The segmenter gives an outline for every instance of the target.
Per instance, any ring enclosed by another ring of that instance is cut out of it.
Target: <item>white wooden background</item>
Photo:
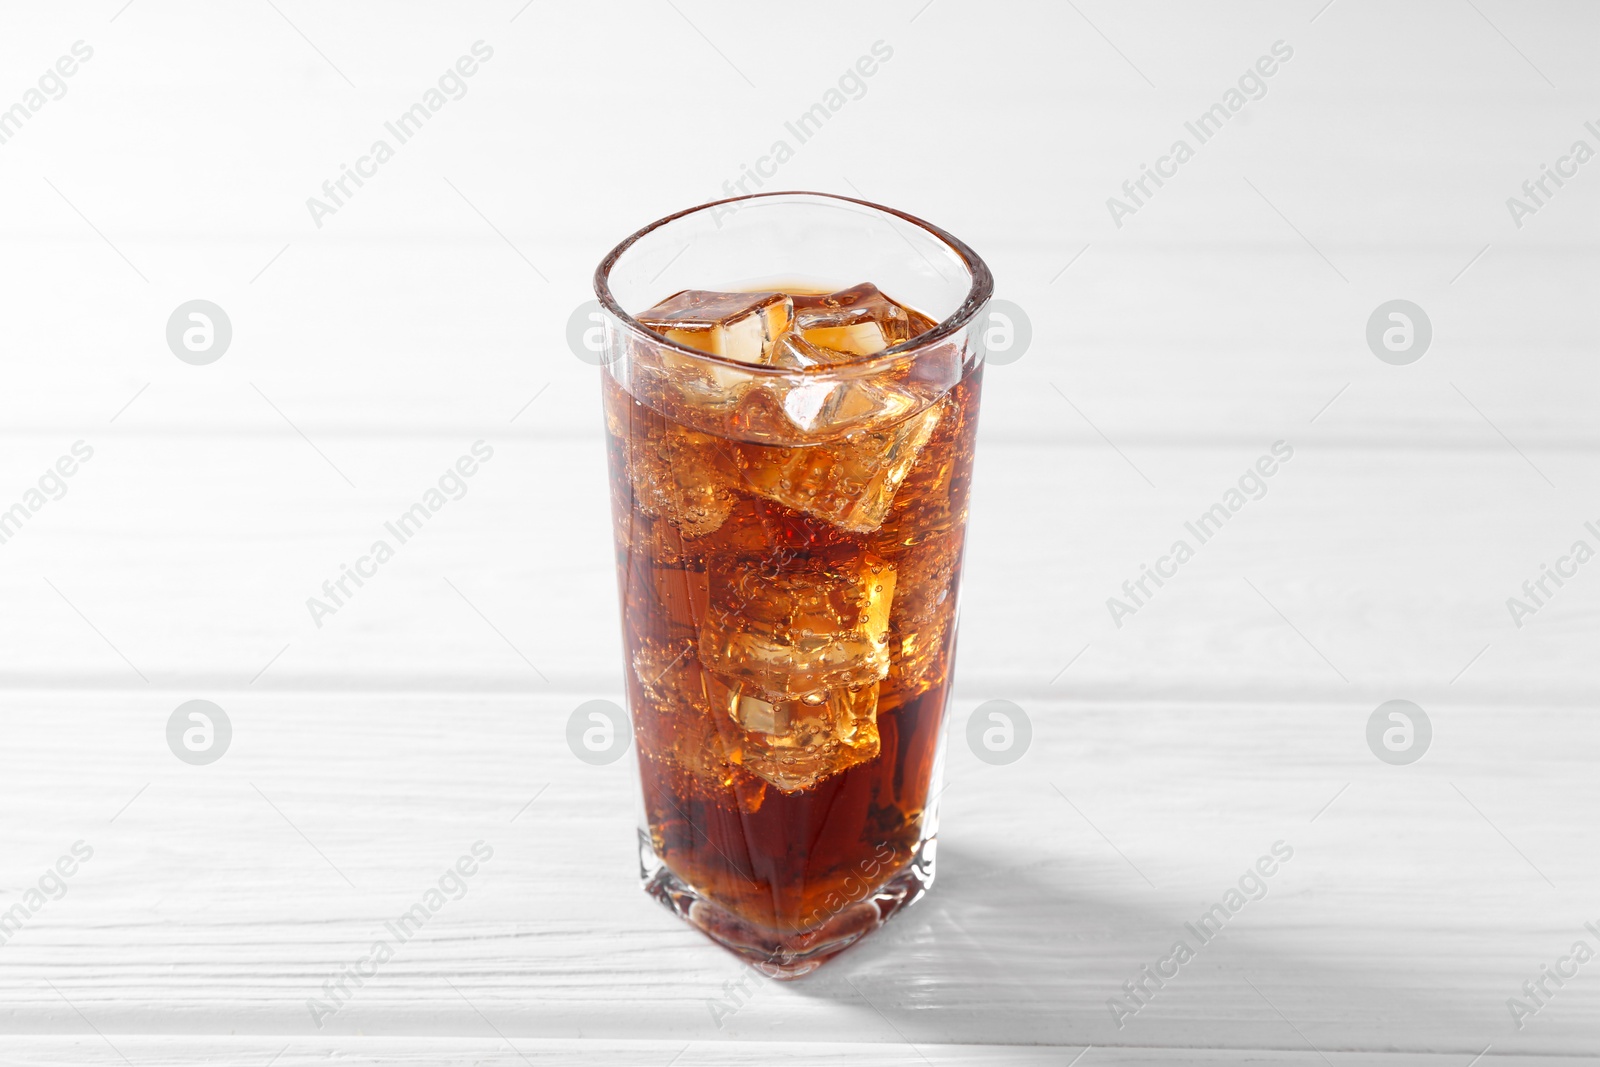
[[[1599,9],[1579,2],[995,3],[920,0],[775,8],[696,0],[613,5],[93,2],[5,9],[0,106],[82,38],[95,56],[0,152],[0,506],[10,504],[80,438],[96,456],[0,553],[0,910],[79,839],[95,856],[0,953],[0,1063],[561,1063],[1518,1064],[1600,1061],[1600,963],[1591,963],[1518,1031],[1504,1003],[1600,919],[1595,827],[1600,566],[1589,566],[1519,630],[1504,603],[1600,517],[1596,288],[1600,163],[1591,162],[1518,230],[1504,202],[1600,118]],[[939,221],[979,249],[1034,324],[1032,349],[986,381],[937,888],[928,900],[803,983],[767,984],[719,1027],[709,1011],[741,966],[637,891],[630,760],[591,768],[565,748],[565,719],[581,700],[622,696],[596,373],[568,353],[563,329],[603,251],[640,223],[712,197],[879,39],[894,55],[772,184],[864,195]],[[479,438],[497,449],[469,489],[319,631],[303,604]],[[1280,838],[1296,850],[1269,889],[1121,1031],[1104,1004]],[[1105,600],[1280,438],[1295,458],[1147,607],[1118,630]],[[320,1030],[305,1003],[479,838],[496,850],[480,875]],[[480,38],[495,57],[320,231],[303,203]],[[1255,100],[1119,230],[1104,203],[1280,38],[1295,51]],[[223,305],[236,330],[230,352],[208,368],[180,364],[162,337],[173,307],[198,296]],[[1372,708],[1399,696],[1422,704],[1435,726],[1431,751],[1409,768],[1380,764],[1363,741]],[[1032,748],[1011,768],[980,763],[962,739],[971,709],[996,697],[1020,703],[1034,723]],[[1380,364],[1362,338],[1372,308],[1400,296],[1427,309],[1436,338],[1414,366]],[[221,762],[190,768],[165,748],[167,716],[193,697],[224,705],[236,734]]]

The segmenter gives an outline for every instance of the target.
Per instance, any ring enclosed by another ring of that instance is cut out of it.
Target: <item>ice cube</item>
[[[683,776],[677,788],[682,796],[699,793],[724,794],[729,789],[743,811],[755,811],[760,805],[766,783],[741,779],[733,767],[742,733],[736,725],[716,715],[707,706],[701,671],[690,641],[687,645],[646,643],[635,654],[633,665],[643,693],[635,713],[641,751],[652,761],[659,761]]]
[[[817,346],[791,328],[783,333],[777,340],[770,357],[770,365],[785,369],[800,369],[817,366],[833,365],[849,361],[851,357],[846,354]]]
[[[856,379],[819,380],[788,386],[782,393],[781,405],[787,419],[800,431],[808,435],[843,434],[871,423],[890,423],[898,421],[915,409],[919,402],[917,397],[891,383]]]
[[[773,736],[786,736],[795,722],[794,705],[799,702],[774,699],[760,691],[743,692],[739,682],[726,695],[730,717],[743,728],[753,732]]]
[[[933,328],[933,320],[889,298],[869,282],[830,294],[794,297],[793,302],[794,329],[810,344],[857,357],[873,355]]]
[[[670,424],[658,435],[652,432],[643,446],[631,448],[627,457],[628,472],[639,510],[651,518],[664,518],[687,537],[698,537],[720,528],[734,504],[732,489],[736,473],[727,443],[715,437]]]
[[[951,618],[942,615],[910,628],[891,633],[890,640],[895,653],[891,670],[883,684],[883,705],[886,709],[896,707],[920,695],[945,680],[948,667]]]
[[[827,443],[802,447],[779,447],[745,443],[735,447],[735,456],[744,489],[852,532],[871,533],[882,525],[896,494],[939,421],[945,405],[942,401],[888,428],[863,430]],[[818,403],[812,419],[824,418],[829,397],[803,399]],[[795,414],[806,417],[809,409],[801,406]]]
[[[895,603],[897,625],[902,629],[933,620],[944,609],[955,588],[962,551],[963,539],[959,534],[947,534],[917,544],[903,551],[896,562],[897,584]]]
[[[896,422],[924,403],[892,376],[851,377],[824,373],[791,375],[762,382],[760,388],[780,413],[780,424],[785,423],[803,439],[823,440],[839,436],[871,424]],[[769,365],[781,369],[803,371],[813,368],[828,368],[854,361],[854,356],[813,344],[791,329],[779,338],[769,358]]]
[[[641,323],[672,341],[710,354],[758,366],[766,363],[777,340],[789,326],[793,311],[790,297],[777,292],[733,293],[685,290],[667,298],[636,317]]]
[[[708,562],[708,606],[700,631],[699,660],[706,669],[779,698],[806,699],[832,689],[860,687],[882,680],[888,669],[887,628],[895,584],[895,567],[848,544],[779,563],[770,558],[718,558]]]
[[[881,746],[876,720],[878,684],[813,692],[798,700],[769,694],[744,681],[727,679],[709,671],[704,673],[706,696],[714,710],[725,711],[743,730],[727,744],[726,759],[788,794],[807,789],[825,777],[877,757]]]
[[[669,340],[740,363],[765,366],[772,356],[777,340],[791,324],[792,304],[788,296],[778,292],[732,293],[686,290],[671,296],[636,317],[640,322]],[[754,378],[743,370],[666,351],[651,353],[664,377],[664,381],[693,412],[727,412],[737,406],[755,384]]]
[[[713,792],[726,789],[734,784],[736,776],[733,769],[740,731],[718,721],[695,705],[682,708],[676,717],[670,731],[671,744],[666,751],[670,759],[700,787]]]
[[[817,691],[797,700],[767,693],[745,682],[726,680],[706,671],[708,698],[716,709],[727,711],[731,719],[747,732],[761,736],[762,742],[789,748],[805,748],[836,742],[855,744],[859,741],[859,730],[864,722],[875,721],[875,694],[878,683],[860,687]]]

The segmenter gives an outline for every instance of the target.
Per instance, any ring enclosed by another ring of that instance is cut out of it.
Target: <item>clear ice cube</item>
[[[873,355],[929,330],[936,324],[925,316],[891,299],[868,282],[832,294],[794,297],[793,302],[793,329],[812,345],[857,357]]]
[[[879,683],[809,694],[803,699],[785,699],[764,692],[743,681],[726,679],[710,671],[703,674],[706,697],[714,711],[724,712],[743,730],[726,745],[727,760],[789,794],[812,787],[821,779],[877,757],[881,746],[876,716]]]
[[[782,393],[781,404],[785,417],[801,432],[810,435],[847,434],[851,429],[874,423],[896,422],[918,406],[918,398],[909,392],[892,384],[853,379],[810,381],[788,386]]]
[[[848,362],[853,356],[815,345],[791,328],[778,338],[770,357],[770,365],[785,369],[801,369],[817,366],[828,366]]]
[[[864,687],[883,679],[888,669],[887,623],[895,586],[895,567],[850,545],[799,559],[713,559],[707,567],[709,599],[700,634],[699,660],[706,669],[781,699],[817,700],[829,690]]]
[[[864,430],[827,443],[803,447],[777,447],[745,443],[737,446],[734,453],[744,489],[852,532],[871,533],[882,525],[897,493],[941,417],[945,404],[941,402],[887,428]],[[795,414],[815,420],[826,416],[828,396],[805,399],[808,406]]]
[[[738,293],[686,290],[669,297],[635,317],[648,328],[674,342],[736,362],[759,366],[769,365],[778,340],[789,327],[792,317],[792,302],[786,294],[774,292]],[[663,351],[659,361],[676,393],[694,409],[722,412],[737,406],[755,384],[752,376],[738,369]]]
[[[675,342],[717,356],[754,365],[765,364],[777,340],[789,326],[793,312],[791,298],[779,292],[735,293],[685,290],[667,298],[636,317],[645,326]]]
[[[672,425],[659,438],[652,436],[650,447],[631,449],[627,457],[628,473],[640,511],[649,517],[665,519],[688,537],[699,537],[718,529],[727,518],[735,502],[732,487],[736,472],[727,442],[712,436]]]
[[[783,417],[802,438],[831,438],[868,425],[896,422],[926,402],[883,374],[864,378],[823,374],[792,376],[764,382],[761,387],[772,397]],[[770,366],[790,370],[834,367],[854,361],[857,356],[813,344],[792,329],[779,338],[769,358]]]

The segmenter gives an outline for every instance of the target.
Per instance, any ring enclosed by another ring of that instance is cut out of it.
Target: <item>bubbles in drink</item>
[[[741,444],[734,449],[745,489],[854,533],[870,533],[882,525],[899,489],[930,437],[943,411],[940,404],[888,428],[857,433],[830,444],[800,447]]]
[[[628,469],[635,505],[644,515],[665,520],[688,537],[698,537],[719,528],[732,508],[734,497],[732,489],[736,475],[728,443],[705,434],[670,425],[646,437],[645,446],[634,451]]]
[[[876,880],[888,881],[919,843],[948,681],[981,366],[957,343],[924,347],[904,358],[888,350],[934,328],[933,320],[863,283],[834,293],[681,291],[635,317],[669,341],[713,358],[635,340],[623,375],[606,377],[605,398],[630,687],[651,837],[658,855],[686,883],[761,927],[802,931],[815,921],[819,903],[870,856],[894,855]]]

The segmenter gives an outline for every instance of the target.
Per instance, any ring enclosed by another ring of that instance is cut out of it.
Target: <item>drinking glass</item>
[[[646,890],[709,936],[779,979],[806,974],[927,893],[933,882],[943,739],[956,640],[957,607],[983,360],[983,313],[993,288],[988,268],[971,249],[941,228],[889,208],[829,194],[763,193],[691,208],[645,226],[609,252],[594,275],[604,322],[603,387],[628,700],[641,774],[640,863]],[[871,355],[808,366],[771,366],[710,354],[650,330],[636,316],[681,290],[822,295],[865,282],[926,317],[910,320],[930,328]]]

